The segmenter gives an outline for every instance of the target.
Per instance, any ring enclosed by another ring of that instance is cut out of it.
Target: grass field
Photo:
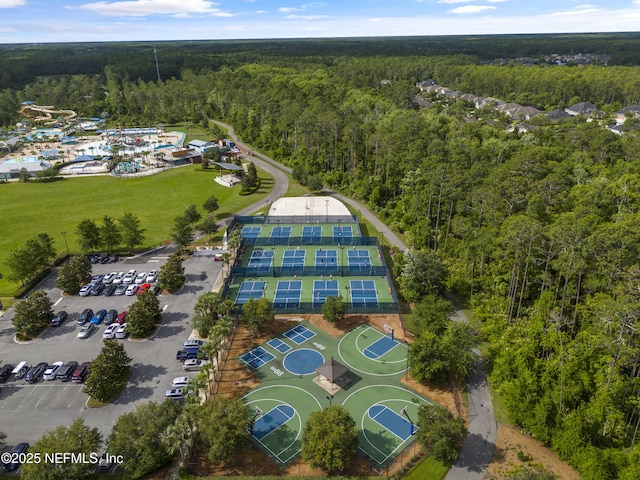
[[[158,175],[134,178],[118,178],[110,176],[76,177],[50,183],[9,183],[0,185],[0,218],[2,222],[2,234],[0,238],[0,273],[4,274],[0,281],[0,296],[10,296],[18,285],[7,281],[8,272],[4,262],[9,253],[40,232],[47,232],[55,241],[57,252],[63,252],[66,248],[62,232],[66,232],[67,241],[72,252],[79,250],[76,232],[77,225],[84,219],[94,219],[100,224],[104,214],[118,219],[125,212],[131,212],[138,216],[145,231],[144,247],[156,246],[167,239],[175,217],[183,212],[188,205],[195,204],[203,215],[202,204],[207,197],[214,194],[218,199],[220,208],[215,213],[217,218],[223,218],[264,198],[273,186],[273,179],[260,169],[261,188],[253,195],[239,196],[240,185],[230,188],[221,186],[213,180],[218,175],[214,169],[203,170],[200,166],[188,166],[169,170]]]

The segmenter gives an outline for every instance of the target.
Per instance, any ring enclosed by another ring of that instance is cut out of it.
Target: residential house
[[[615,118],[618,125],[622,124],[629,118],[635,118],[640,117],[640,105],[633,105],[631,106],[625,107],[619,111],[615,112]]]
[[[589,116],[593,116],[593,114],[597,113],[595,105],[589,102],[580,102],[564,109],[569,114],[573,116],[582,115]]]
[[[496,109],[501,112],[513,119],[520,120],[530,120],[533,116],[542,112],[538,109],[534,107],[528,106],[523,106],[519,104],[515,103],[507,103],[497,106]]]
[[[565,110],[561,109],[555,109],[547,112],[543,112],[544,115],[548,116],[551,121],[558,121],[573,117],[572,116],[572,115],[566,112]]]

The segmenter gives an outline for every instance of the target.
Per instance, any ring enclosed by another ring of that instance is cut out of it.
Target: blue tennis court
[[[285,353],[292,349],[293,348],[278,338],[273,338],[266,343],[280,353],[284,354]]]
[[[351,304],[353,308],[378,308],[379,304],[375,282],[371,280],[350,280]]]
[[[339,285],[337,280],[314,280],[313,294],[313,298],[314,308],[325,304],[326,298],[330,296],[337,297],[339,296]]]
[[[337,250],[329,250],[317,249],[315,256],[315,264],[316,272],[338,272]]]
[[[303,250],[285,250],[283,254],[282,267],[285,272],[288,268],[290,273],[296,272],[300,272],[304,267],[306,252]]]
[[[318,243],[322,235],[322,226],[303,226],[302,237],[302,242],[311,244]]]
[[[338,244],[351,243],[353,237],[352,228],[351,226],[333,226],[333,236],[334,242]]]
[[[316,333],[302,325],[299,325],[285,332],[283,335],[291,340],[295,343],[299,345],[308,340],[316,336]]]
[[[273,226],[270,237],[270,242],[279,244],[288,242],[291,234],[292,228],[291,226]]]
[[[258,347],[248,352],[247,352],[239,357],[242,361],[254,369],[259,368],[273,360],[275,356],[263,348],[262,347]]]
[[[386,353],[394,348],[399,343],[392,338],[385,336],[379,339],[375,342],[366,348],[363,353],[367,357],[371,359],[376,359],[380,357]]]
[[[236,298],[236,304],[241,305],[245,304],[250,298],[257,299],[264,297],[264,291],[266,287],[266,282],[262,281],[243,281],[239,289],[238,294]]]
[[[241,233],[241,237],[246,240],[254,240],[258,238],[261,232],[262,227],[258,226],[244,226]]]
[[[291,281],[278,281],[273,303],[274,308],[300,308],[300,300],[302,288],[302,280],[293,280]]]
[[[250,432],[256,439],[261,440],[269,434],[284,424],[294,416],[295,411],[291,406],[287,405],[281,404],[263,415],[254,422]]]
[[[379,405],[374,405],[369,408],[368,413],[369,417],[382,426],[398,437],[403,441],[407,440],[415,431],[415,426],[399,414],[385,406]]]
[[[348,265],[352,270],[356,269],[363,270],[367,270],[371,268],[371,264],[369,251],[365,250],[348,250]]]
[[[273,262],[274,250],[254,250],[251,255],[248,265],[248,270],[249,268],[251,274],[256,274],[267,273],[271,267]]]

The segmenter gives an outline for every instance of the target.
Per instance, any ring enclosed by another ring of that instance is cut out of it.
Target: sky
[[[13,43],[85,42],[104,41],[136,41],[342,37],[416,36],[433,35],[608,32],[640,31],[640,0],[593,0],[587,4],[584,0],[324,0],[316,1],[274,0],[106,0],[97,1],[55,0],[0,0],[0,44]]]

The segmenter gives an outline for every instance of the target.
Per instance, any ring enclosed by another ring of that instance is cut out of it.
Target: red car
[[[140,286],[137,292],[137,295],[141,295],[143,292],[151,289],[151,284],[149,283],[145,283],[141,285]]]
[[[76,368],[76,369],[73,373],[71,380],[74,383],[82,383],[85,381],[86,377],[89,372],[89,369],[91,362],[84,362]]]
[[[121,312],[116,318],[114,322],[115,323],[120,325],[126,322],[126,318],[128,313],[128,311],[123,311],[125,312]]]

